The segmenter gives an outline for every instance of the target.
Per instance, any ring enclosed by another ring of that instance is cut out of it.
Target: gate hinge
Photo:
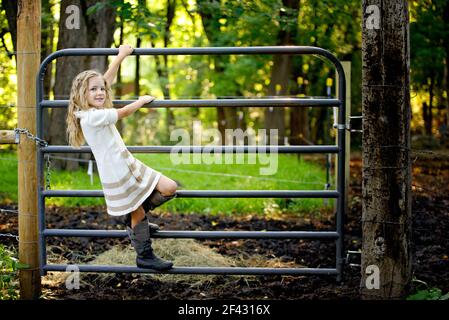
[[[345,260],[346,264],[350,266],[351,267],[361,267],[361,251],[352,251],[348,250],[347,252],[346,250],[346,256]],[[352,257],[359,257],[355,259],[358,260],[356,261],[360,263],[352,263],[350,262],[356,260]]]
[[[340,130],[347,130],[350,132],[362,132],[362,130],[360,129],[352,129],[351,127],[351,123],[352,119],[363,119],[363,116],[350,116],[347,123],[345,124],[339,124],[335,123],[333,124],[333,128]]]
[[[348,124],[334,124],[333,127],[339,130],[350,130],[350,123],[346,123]]]

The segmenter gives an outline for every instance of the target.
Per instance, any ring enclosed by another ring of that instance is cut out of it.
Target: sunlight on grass
[[[179,184],[179,190],[323,190],[326,182],[326,172],[324,166],[324,161],[316,162],[325,158],[318,158],[314,161],[306,161],[296,155],[284,154],[278,154],[277,172],[272,175],[260,175],[261,168],[267,168],[269,164],[258,161],[254,164],[248,164],[248,154],[242,155],[241,163],[237,165],[235,156],[231,164],[173,164],[170,158],[170,154],[134,154],[137,158],[152,168],[159,171]],[[214,214],[218,213],[233,214],[245,213],[268,214],[285,211],[308,211],[320,208],[324,204],[331,205],[332,201],[326,201],[322,199],[246,198],[233,199],[223,198],[178,198],[168,202],[155,211],[165,211],[189,213],[207,213]],[[72,172],[51,170],[51,190],[101,190],[101,185],[96,167],[92,185],[85,168]],[[11,159],[3,161],[0,171],[5,179],[0,180],[1,189],[0,202],[17,202],[17,161],[13,161],[16,155],[10,153],[2,153],[1,158]],[[46,198],[46,205],[69,206],[105,206],[104,198]],[[224,156],[220,159],[224,162]]]
[[[18,175],[17,177],[18,169],[18,165],[16,155],[13,153],[5,153],[1,152],[0,155],[0,173],[2,178],[0,180],[0,203],[9,204],[18,202]]]

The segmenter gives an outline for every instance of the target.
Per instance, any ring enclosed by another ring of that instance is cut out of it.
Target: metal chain
[[[19,237],[20,236],[9,233],[5,233],[7,234],[0,233],[0,237],[6,237],[15,238],[17,242],[18,240],[19,242]]]
[[[25,134],[27,138],[28,138],[34,141],[42,147],[46,147],[48,146],[48,142],[43,139],[41,139],[31,133],[28,129],[22,128],[15,128],[14,130],[16,134],[16,135]],[[46,184],[45,188],[48,190],[50,189],[51,173],[50,171],[51,167],[50,157],[47,153],[46,158],[46,170],[47,168],[46,177]]]
[[[19,237],[20,236],[9,233],[0,233],[0,237],[5,237],[14,238],[17,240],[15,241],[19,241]],[[0,207],[0,213],[9,213],[18,214],[18,212],[17,210],[13,210],[1,209]]]
[[[15,128],[14,130],[16,134],[25,134],[29,139],[33,140],[42,147],[46,147],[48,146],[48,142],[35,136],[27,129],[19,128]]]
[[[0,212],[1,214],[5,213],[18,214],[18,211],[16,210],[12,210],[4,209],[0,208]]]
[[[48,153],[46,156],[46,185],[45,189],[48,190],[52,189],[51,188],[51,167],[50,156]]]

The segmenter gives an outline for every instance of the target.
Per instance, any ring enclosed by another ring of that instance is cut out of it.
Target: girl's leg
[[[132,212],[131,215],[131,229],[145,218],[145,212],[142,206],[139,206],[139,208]]]
[[[165,176],[161,175],[154,192],[144,202],[139,208],[130,214],[128,221],[132,228],[137,224],[144,219],[145,213],[159,206],[165,202],[171,199],[175,195],[177,187],[177,183],[171,179]],[[149,223],[150,232],[158,231],[160,229],[157,225]]]
[[[143,208],[145,212],[153,210],[161,205],[166,202],[176,197],[177,183],[171,179],[166,177],[162,175],[159,180],[153,193],[147,198],[143,204]]]
[[[178,186],[176,182],[169,178],[163,175],[162,175],[158,182],[157,186],[156,184],[156,189],[164,196],[170,196],[176,193],[177,187]]]

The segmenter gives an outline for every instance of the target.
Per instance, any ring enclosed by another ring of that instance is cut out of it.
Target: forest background
[[[351,114],[361,115],[361,2],[354,0],[300,0],[218,1],[214,0],[118,1],[42,0],[42,60],[51,53],[64,48],[85,47],[116,47],[125,42],[137,48],[259,46],[300,45],[321,47],[334,53],[340,61],[351,61]],[[312,96],[317,97],[335,96],[335,71],[329,63],[313,56],[232,55],[228,56],[131,56],[122,64],[114,90],[115,99],[131,100],[149,93],[160,99],[214,99]],[[178,142],[169,140],[172,129],[182,128],[192,132],[194,121],[201,121],[202,128],[216,128],[224,135],[224,129],[279,129],[279,144],[332,144],[332,111],[328,108],[191,108],[158,109],[156,113],[145,109],[117,123],[127,145],[172,145]],[[410,1],[412,140],[420,148],[440,148],[448,145],[449,103],[448,93],[449,83],[449,1],[439,0]],[[2,0],[0,15],[0,117],[1,129],[14,129],[17,125],[16,31],[17,1]],[[92,68],[104,72],[111,57],[70,57],[58,59],[47,70],[45,81],[45,99],[68,99],[71,83],[75,75],[85,69]],[[45,140],[54,145],[66,145],[65,128],[66,108],[46,110],[44,121],[51,124],[45,132]],[[79,9],[80,28],[69,28],[67,22],[74,14],[72,5]],[[60,169],[72,170],[83,164],[75,161],[59,161],[54,165]],[[351,140],[354,150],[360,148],[361,135],[353,135]],[[15,144],[1,149],[16,149]]]

